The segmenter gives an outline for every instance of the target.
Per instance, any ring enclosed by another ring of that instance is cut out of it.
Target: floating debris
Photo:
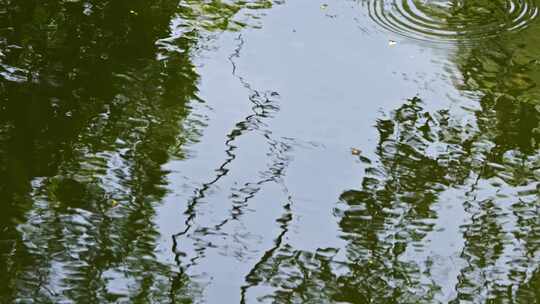
[[[389,40],[388,45],[390,46],[394,46],[398,43],[397,42],[393,40]]]
[[[354,155],[359,155],[361,154],[361,150],[356,148],[351,148],[351,154]]]
[[[328,8],[328,4],[322,4],[321,7],[322,10],[324,10]]]

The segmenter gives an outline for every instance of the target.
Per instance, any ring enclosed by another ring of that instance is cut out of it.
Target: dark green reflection
[[[0,196],[2,200],[1,228],[2,232],[0,278],[3,282],[1,293],[3,300],[56,302],[65,298],[80,303],[99,303],[128,297],[134,302],[189,298],[189,294],[179,291],[187,285],[179,276],[177,284],[171,283],[172,271],[154,258],[158,233],[152,220],[154,209],[153,202],[159,201],[165,192],[163,188],[165,173],[161,168],[171,154],[182,158],[180,147],[191,136],[182,130],[182,123],[189,111],[185,104],[195,98],[197,76],[188,55],[195,42],[194,35],[189,34],[170,42],[184,52],[166,53],[166,60],[158,61],[155,40],[169,36],[169,23],[176,10],[176,1],[111,1],[66,2],[62,1],[10,1],[2,3],[2,80]]]
[[[517,35],[502,35],[496,39],[480,41],[473,47],[466,43],[459,45],[455,61],[463,80],[460,88],[466,94],[478,96],[478,110],[441,110],[434,113],[425,111],[419,98],[410,99],[387,118],[377,121],[380,140],[376,150],[377,157],[366,170],[361,189],[344,192],[340,199],[348,204],[346,210],[339,214],[344,239],[348,240],[348,273],[336,280],[345,284],[337,292],[337,299],[358,303],[374,301],[378,303],[432,303],[440,287],[432,279],[430,257],[423,266],[417,262],[405,263],[404,251],[419,251],[426,243],[425,237],[433,228],[431,224],[438,216],[433,207],[438,202],[443,191],[451,190],[456,204],[463,205],[468,219],[461,229],[464,245],[459,257],[465,262],[460,267],[452,303],[536,303],[539,287],[537,277],[540,250],[538,182],[540,163],[540,95],[538,89],[540,44],[537,26]],[[457,192],[466,199],[455,197]]]
[[[201,46],[198,41],[206,31],[238,29],[246,25],[232,18],[243,6],[251,9],[268,8],[272,2],[228,4],[219,1],[209,2],[194,1],[184,4],[169,0],[147,1],[140,0],[94,1],[19,1],[1,0],[0,5],[0,196],[2,205],[0,220],[0,302],[56,302],[69,300],[78,303],[97,303],[123,301],[136,303],[191,302],[196,290],[187,277],[157,259],[156,250],[159,234],[153,220],[156,204],[165,196],[166,172],[162,167],[170,158],[183,158],[183,145],[196,139],[201,122],[188,120],[191,101],[197,100],[197,74],[190,57]]]
[[[461,257],[467,261],[467,266],[462,268],[456,290],[458,294],[454,303],[472,301],[482,298],[499,303],[534,303],[533,296],[540,286],[536,277],[540,248],[539,190],[538,186],[540,162],[540,93],[538,86],[540,79],[540,66],[537,59],[540,54],[540,41],[537,34],[540,27],[536,26],[518,35],[501,36],[497,39],[487,40],[476,48],[460,49],[455,59],[463,77],[462,91],[480,93],[479,109],[474,112],[477,129],[471,148],[476,153],[475,160],[482,166],[475,172],[477,180],[471,185],[464,206],[471,219],[462,227],[465,244]],[[507,273],[507,276],[499,276],[495,273]]]
[[[377,122],[380,139],[376,151],[377,157],[366,170],[361,189],[344,192],[341,197],[348,207],[338,214],[344,238],[348,241],[348,274],[336,279],[343,284],[335,297],[341,300],[357,303],[371,302],[384,303],[433,303],[440,288],[430,272],[434,256],[425,261],[406,263],[405,251],[421,252],[426,243],[425,235],[433,230],[432,221],[438,217],[434,207],[443,192],[449,190],[455,199],[453,203],[464,206],[467,220],[461,228],[464,245],[459,257],[465,263],[454,265],[460,269],[452,303],[536,303],[538,286],[537,276],[540,254],[538,180],[540,164],[540,101],[537,87],[540,69],[537,59],[540,54],[540,44],[535,34],[539,28],[534,28],[517,36],[502,36],[497,39],[483,41],[474,47],[459,46],[455,61],[463,80],[460,89],[467,94],[476,95],[479,102],[476,110],[442,110],[435,112],[425,111],[419,98],[412,98],[386,118]]]

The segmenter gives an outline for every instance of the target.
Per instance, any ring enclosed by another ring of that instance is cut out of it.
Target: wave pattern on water
[[[446,43],[465,40],[469,42],[499,35],[505,32],[516,32],[525,28],[538,16],[538,6],[534,0],[506,0],[484,1],[471,1],[461,0],[457,1],[447,0],[392,0],[388,1],[380,0],[367,0],[366,4],[369,12],[369,17],[376,23],[383,28],[394,33],[417,40],[441,43]]]

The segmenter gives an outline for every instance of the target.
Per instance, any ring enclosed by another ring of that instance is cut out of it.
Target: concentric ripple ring
[[[366,0],[370,18],[382,28],[400,35],[417,40],[435,42],[452,42],[456,41],[473,42],[478,40],[496,36],[506,32],[517,32],[527,27],[538,15],[538,7],[535,0],[410,0]]]

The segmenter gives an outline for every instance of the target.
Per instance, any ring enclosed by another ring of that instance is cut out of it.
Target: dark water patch
[[[242,8],[258,9],[272,6],[271,2],[243,4],[197,3],[182,7],[175,1],[32,1],[20,2],[7,0],[0,3],[0,196],[2,213],[0,228],[0,278],[4,282],[0,288],[0,302],[69,302],[88,303],[121,302],[190,302],[198,289],[189,278],[157,257],[159,232],[155,222],[156,206],[166,194],[167,172],[163,167],[170,159],[185,159],[184,147],[197,140],[204,123],[191,116],[191,103],[200,102],[197,88],[199,76],[192,61],[192,55],[203,46],[205,33],[247,26],[232,20]]]

